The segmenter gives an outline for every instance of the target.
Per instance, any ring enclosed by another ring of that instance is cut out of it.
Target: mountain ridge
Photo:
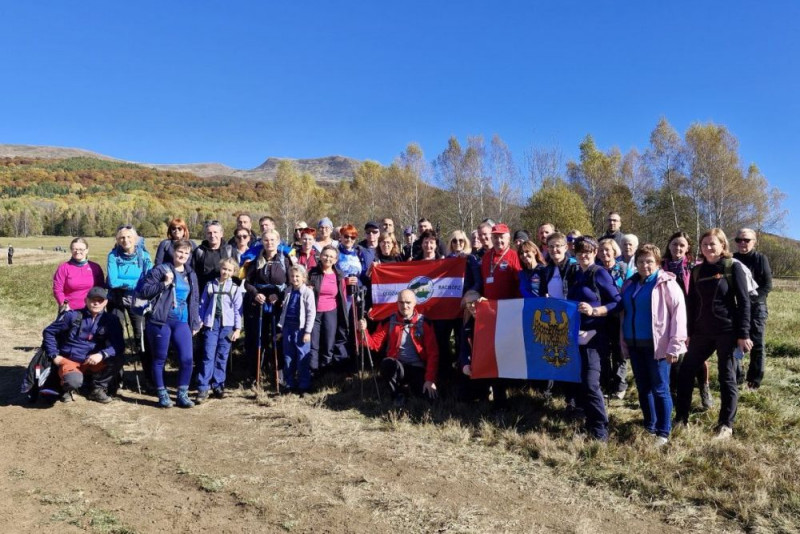
[[[55,159],[78,157],[87,157],[110,161],[130,163],[160,170],[188,172],[204,178],[221,177],[232,177],[260,181],[258,180],[270,181],[275,178],[279,162],[283,160],[293,161],[299,173],[309,173],[317,182],[334,182],[352,179],[354,173],[361,161],[344,156],[337,155],[318,158],[281,158],[269,157],[258,166],[252,169],[237,169],[217,162],[179,163],[169,164],[128,161],[80,148],[37,145],[9,144],[0,144],[0,157],[25,157]]]

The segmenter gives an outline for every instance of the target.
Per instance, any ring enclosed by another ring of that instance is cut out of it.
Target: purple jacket
[[[244,289],[229,279],[225,283],[222,289],[222,304],[221,327],[233,326],[234,329],[239,330],[242,328],[242,306]],[[208,281],[200,297],[199,312],[203,325],[209,328],[213,328],[217,300],[214,294],[220,292],[219,279]]]
[[[663,359],[668,354],[678,355],[687,352],[687,312],[683,292],[677,282],[675,275],[660,268],[651,296],[652,323],[653,329],[652,335],[655,352],[655,359]],[[623,356],[627,359],[629,356],[628,349],[620,328],[620,342]],[[634,280],[628,278],[621,289],[623,293]],[[620,325],[622,324],[624,311],[621,311]]]

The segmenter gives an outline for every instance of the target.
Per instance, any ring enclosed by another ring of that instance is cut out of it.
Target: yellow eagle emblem
[[[557,322],[556,312],[551,309],[545,309],[543,314],[542,310],[535,311],[532,325],[535,339],[537,343],[541,344],[544,348],[543,359],[555,367],[560,367],[567,364],[570,360],[567,351],[570,342],[569,337],[569,322],[567,313],[561,310],[561,321]],[[544,314],[548,319],[543,319]]]

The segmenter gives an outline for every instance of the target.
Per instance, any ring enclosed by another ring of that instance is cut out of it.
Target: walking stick
[[[276,338],[276,319],[274,311],[274,307],[270,306],[271,318],[271,329],[273,352],[273,362],[275,367],[274,371],[275,375],[275,382],[276,394],[280,395],[280,380],[278,364],[278,356]]]
[[[256,375],[256,388],[257,392],[261,392],[261,361],[262,339],[262,329],[263,321],[264,305],[259,305],[258,337],[257,346],[257,362]]]
[[[142,396],[142,391],[138,374],[137,359],[134,355],[133,361],[134,373],[138,394]],[[131,337],[131,327],[129,319],[129,314],[123,311],[123,315],[124,319],[126,332],[129,340]],[[142,337],[141,341],[142,347],[142,353],[144,350],[144,334],[142,331]]]

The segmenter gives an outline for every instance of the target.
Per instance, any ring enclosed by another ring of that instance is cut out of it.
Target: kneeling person
[[[366,320],[360,320],[360,327],[365,336],[368,346],[373,350],[379,350],[388,338],[387,356],[380,364],[381,375],[387,382],[396,405],[400,406],[404,403],[405,397],[402,388],[407,385],[411,392],[423,394],[432,399],[437,397],[437,389],[435,384],[438,365],[438,350],[433,326],[424,321],[424,317],[416,312],[416,296],[412,291],[405,289],[398,294],[398,313],[380,325],[373,335],[366,330]]]
[[[72,401],[72,392],[83,387],[86,376],[90,400],[105,403],[112,401],[106,391],[117,367],[114,363],[116,358],[122,359],[124,352],[124,339],[121,325],[118,318],[105,310],[107,302],[107,291],[100,287],[93,287],[86,297],[84,309],[67,312],[46,328],[43,333],[43,342],[46,353],[57,368],[63,391],[61,399],[65,402]]]

